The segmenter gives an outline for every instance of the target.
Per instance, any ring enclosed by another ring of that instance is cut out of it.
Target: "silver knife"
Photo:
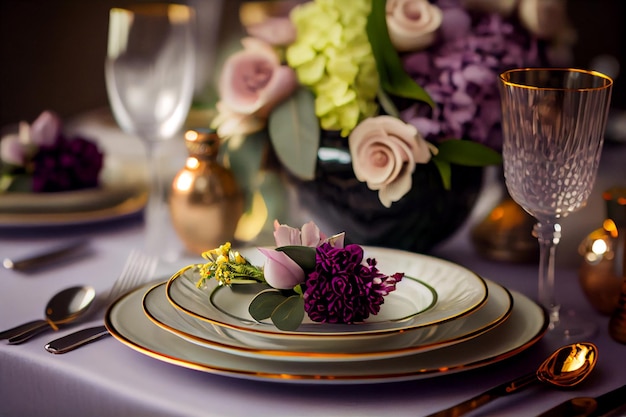
[[[569,399],[539,415],[538,417],[595,417],[604,416],[616,409],[622,406],[626,405],[626,384],[620,387],[594,398],[590,397],[577,397]]]
[[[5,258],[2,263],[5,268],[20,271],[28,271],[33,270],[56,263],[63,261],[67,261],[77,257],[82,254],[86,253],[91,249],[88,241],[84,239],[78,240],[74,240],[68,243],[64,243],[34,254],[14,260],[9,258]]]
[[[97,326],[80,330],[63,337],[54,340],[45,345],[44,347],[48,352],[56,354],[63,354],[75,349],[85,344],[90,343],[110,334],[105,326]]]

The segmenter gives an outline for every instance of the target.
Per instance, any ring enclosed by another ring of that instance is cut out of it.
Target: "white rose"
[[[354,173],[358,180],[366,183],[371,190],[378,190],[381,203],[386,207],[390,207],[392,203],[401,199],[412,188],[412,176],[416,163],[427,163],[431,157],[431,147],[421,136],[415,127],[391,116],[379,116],[363,120],[349,135],[349,145]]]
[[[217,130],[218,135],[222,138],[226,139],[234,136],[247,135],[262,130],[266,124],[266,120],[253,114],[238,113],[229,108],[224,102],[220,101],[216,105],[218,113],[211,123],[211,127]]]
[[[519,7],[518,11],[520,20],[524,27],[540,39],[552,39],[564,31],[567,31],[569,25],[567,17],[566,0],[519,0]]]
[[[442,13],[441,9],[425,0],[388,0],[386,4],[386,21],[391,42],[398,51],[409,51],[423,49],[429,46],[434,42],[437,31],[441,25],[442,19]]]

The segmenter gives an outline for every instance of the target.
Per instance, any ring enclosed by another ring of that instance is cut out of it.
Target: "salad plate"
[[[99,176],[100,187],[69,191],[39,193],[29,192],[11,192],[3,193],[0,199],[0,228],[18,228],[77,225],[111,220],[133,215],[140,212],[145,206],[148,196],[148,179],[145,157],[139,148],[137,153],[131,148],[136,139],[123,134],[107,111],[83,116],[69,122],[66,129],[70,136],[81,136],[93,140],[104,153],[103,166]]]
[[[386,273],[402,272],[406,275],[397,285],[395,290],[386,297],[378,315],[372,316],[362,323],[350,324],[332,324],[311,322],[306,316],[301,326],[294,331],[279,330],[269,321],[261,322],[254,320],[248,311],[248,304],[261,289],[255,284],[244,284],[221,288],[216,280],[208,280],[206,288],[198,289],[196,284],[200,277],[197,266],[190,266],[176,273],[166,284],[166,296],[174,307],[185,313],[231,332],[244,332],[264,339],[270,343],[292,342],[296,339],[305,344],[323,338],[330,342],[348,338],[380,336],[433,326],[468,315],[482,306],[487,300],[488,291],[485,281],[475,273],[459,265],[433,257],[393,249],[364,247],[364,258],[376,258],[378,269]],[[239,252],[255,265],[262,265],[265,258],[257,249],[246,249]]]
[[[492,329],[504,322],[510,316],[513,306],[512,297],[509,291],[494,282],[486,280],[489,292],[489,297],[485,305],[473,314],[461,319],[444,323],[433,329],[415,329],[395,334],[373,336],[368,340],[348,338],[330,343],[324,338],[318,338],[306,344],[295,343],[287,343],[282,346],[251,336],[244,332],[238,332],[216,326],[179,311],[168,302],[165,291],[165,283],[161,283],[148,290],[143,299],[142,306],[147,317],[158,326],[186,340],[207,348],[238,355],[271,360],[292,361],[347,361],[384,359],[424,352],[468,340]]]
[[[466,341],[442,348],[416,354],[379,360],[318,362],[269,360],[233,354],[205,347],[188,341],[154,324],[143,312],[142,301],[147,290],[152,287],[148,286],[131,292],[115,301],[109,308],[105,316],[105,325],[112,336],[118,341],[144,355],[182,367],[220,375],[245,379],[289,383],[324,384],[346,384],[394,382],[426,378],[469,370],[496,363],[524,351],[542,338],[548,328],[548,319],[543,309],[521,293],[512,291],[513,309],[508,319],[490,331]]]

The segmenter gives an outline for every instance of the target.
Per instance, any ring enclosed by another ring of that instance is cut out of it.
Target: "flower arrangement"
[[[500,106],[496,75],[504,69],[539,65],[567,55],[572,32],[566,19],[565,1],[509,0],[316,0],[298,3],[286,17],[268,19],[247,27],[249,36],[242,40],[244,49],[233,54],[226,60],[218,82],[219,100],[213,126],[224,139],[266,131],[280,162],[292,174],[302,180],[314,180],[322,131],[337,131],[347,144],[355,177],[376,192],[383,207],[389,207],[414,187],[412,174],[418,164],[435,164],[445,188],[450,188],[451,164],[478,167],[501,163]]]
[[[276,327],[282,330],[295,330],[301,325],[305,312],[313,322],[353,324],[364,321],[370,316],[378,313],[386,295],[395,290],[396,285],[403,277],[404,273],[384,274],[377,269],[375,259],[364,259],[363,247],[353,244],[344,245],[344,234],[326,237],[313,222],[306,223],[300,230],[274,222],[276,249],[258,248],[267,257],[263,267],[254,266],[238,252],[233,250],[228,242],[215,249],[207,251],[202,256],[209,261],[199,267],[200,277],[197,286],[202,288],[208,279],[216,279],[220,285],[267,283],[271,288],[256,295],[249,305],[249,311],[253,318],[259,321],[270,318]]]
[[[93,142],[81,137],[68,138],[62,132],[62,122],[58,115],[50,111],[45,111],[31,124],[21,122],[17,133],[8,134],[0,139],[0,193],[12,191],[29,192],[51,192],[75,190],[98,186],[100,172],[103,165],[103,154]]]

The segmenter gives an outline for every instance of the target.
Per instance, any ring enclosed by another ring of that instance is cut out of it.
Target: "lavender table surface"
[[[42,335],[23,345],[11,346],[0,340],[0,416],[63,416],[74,415],[97,416],[218,416],[223,417],[274,416],[376,416],[387,415],[416,417],[442,409],[535,368],[550,352],[562,344],[545,338],[526,351],[509,359],[475,370],[407,382],[364,385],[308,385],[240,380],[187,369],[153,359],[128,348],[113,338],[108,338],[64,355],[52,355],[42,348],[48,341],[76,329],[72,328]],[[23,254],[59,241],[60,237],[89,237],[93,252],[79,261],[32,274],[0,270],[0,330],[43,316],[45,303],[59,289],[78,284],[92,284],[98,292],[106,291],[117,276],[130,249],[141,245],[142,226],[140,217],[70,228],[32,229],[0,229],[0,254],[2,258]],[[613,341],[607,332],[608,318],[595,312],[585,298],[578,283],[577,270],[580,260],[575,247],[587,233],[600,225],[605,213],[599,193],[610,185],[626,184],[626,146],[622,144],[606,144],[598,180],[588,206],[564,221],[564,238],[558,253],[558,286],[562,304],[576,307],[580,313],[597,324],[598,331],[588,339],[600,348],[597,368],[585,383],[569,391],[537,386],[484,407],[472,415],[500,415],[533,416],[573,396],[595,396],[626,383],[626,346]],[[479,257],[469,239],[469,230],[492,202],[486,185],[485,196],[465,226],[454,236],[434,250],[433,255],[451,260],[472,269],[483,276],[536,299],[537,265],[501,263]],[[178,267],[199,260],[194,257],[179,259],[172,264],[160,267],[159,273],[166,276]],[[76,328],[102,322],[96,317]]]

